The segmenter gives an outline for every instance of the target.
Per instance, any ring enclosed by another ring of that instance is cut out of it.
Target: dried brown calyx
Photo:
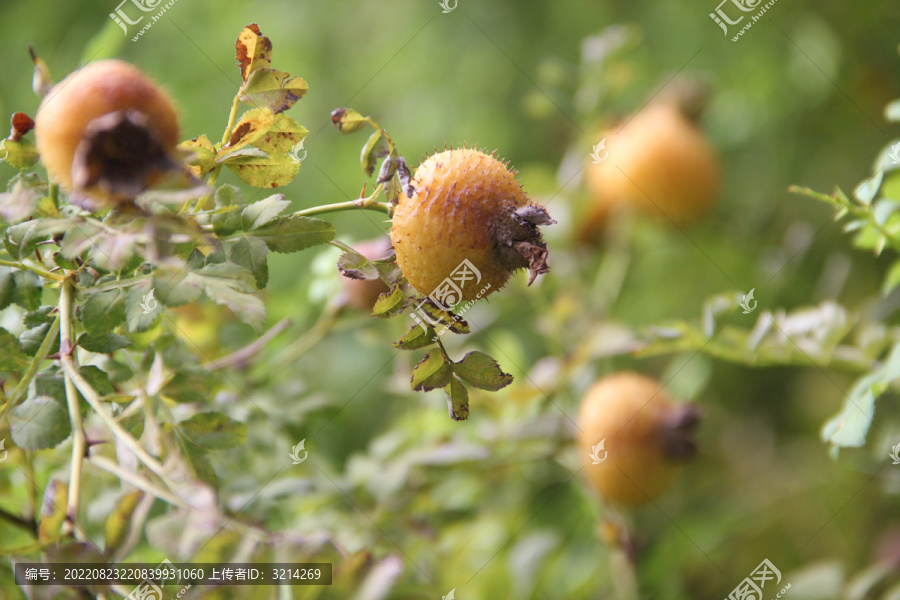
[[[134,198],[151,186],[166,172],[178,169],[178,165],[169,155],[164,146],[149,127],[149,119],[144,113],[132,109],[109,113],[93,120],[87,125],[85,132],[75,151],[71,173],[73,189],[78,190],[99,189],[109,196],[124,199]]]
[[[549,215],[545,208],[539,205],[529,204],[512,212],[508,221],[499,227],[497,237],[499,254],[506,263],[510,270],[521,268],[528,268],[530,272],[529,285],[533,283],[537,276],[549,272],[549,266],[547,260],[549,255],[539,227],[557,223]]]

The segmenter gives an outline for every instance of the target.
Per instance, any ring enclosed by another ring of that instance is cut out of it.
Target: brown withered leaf
[[[241,70],[242,81],[246,83],[251,73],[260,68],[267,68],[271,65],[272,49],[271,40],[262,34],[257,24],[253,23],[243,28],[235,43],[236,58]]]

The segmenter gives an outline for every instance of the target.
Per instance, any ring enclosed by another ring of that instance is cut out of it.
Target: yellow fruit
[[[349,304],[358,310],[370,313],[379,295],[389,291],[388,286],[380,279],[354,279],[344,276],[341,281]],[[384,258],[389,254],[391,246],[389,238],[382,238],[361,242],[354,245],[354,249],[368,259],[373,260]]]
[[[36,118],[36,142],[42,159],[51,177],[67,189],[105,198],[132,198],[154,183],[171,165],[179,133],[176,113],[168,94],[133,65],[119,60],[105,60],[92,63],[73,73],[49,91],[38,110]]]
[[[622,126],[600,134],[598,139],[605,139],[606,159],[598,163],[591,161],[586,168],[585,181],[592,200],[582,230],[582,237],[589,239],[596,235],[607,215],[615,209],[624,209],[655,216],[678,225],[687,224],[703,216],[712,205],[719,188],[719,164],[717,155],[705,136],[673,103],[657,102],[651,104]]]
[[[671,487],[682,463],[695,453],[693,434],[700,418],[693,405],[674,405],[660,383],[654,379],[632,372],[623,372],[602,378],[589,389],[582,401],[578,417],[578,447],[585,464],[584,473],[588,481],[604,499],[619,506],[634,507],[656,499]],[[592,455],[603,460],[597,465]],[[603,441],[602,447],[595,449]]]
[[[481,280],[471,279],[456,287],[461,290],[451,300],[474,300],[486,288],[484,296],[500,289],[513,272],[521,268],[530,268],[532,282],[537,275],[547,272],[547,253],[538,226],[553,223],[543,208],[529,203],[527,196],[506,164],[489,155],[474,149],[460,148],[436,153],[419,166],[412,181],[414,192],[411,197],[401,193],[394,215],[391,237],[397,256],[397,264],[412,286],[421,294],[430,295],[467,260],[480,274]]]

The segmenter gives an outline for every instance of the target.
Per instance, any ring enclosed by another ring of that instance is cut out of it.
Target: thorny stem
[[[78,539],[83,538],[80,529],[76,527],[78,516],[81,481],[82,464],[85,457],[86,445],[77,391],[70,377],[65,377],[64,382],[68,409],[73,437],[71,464],[66,513],[67,518],[63,525],[63,533],[68,534],[74,531]],[[60,361],[64,370],[76,372],[73,358],[74,354],[72,321],[73,301],[73,283],[68,279],[63,282],[59,303]]]
[[[85,379],[68,363],[64,362],[63,366],[66,374],[85,398],[88,403],[116,437],[120,441],[131,450],[142,463],[171,487],[163,466],[144,449],[116,420],[112,415],[107,412],[97,393]]]

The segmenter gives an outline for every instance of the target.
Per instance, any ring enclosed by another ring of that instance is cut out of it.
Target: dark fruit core
[[[122,198],[133,198],[148,188],[156,177],[176,166],[161,143],[148,127],[148,118],[138,110],[111,112],[91,121],[86,128],[85,134],[76,149],[72,167],[72,181],[74,189],[79,190],[97,187],[109,195]]]

